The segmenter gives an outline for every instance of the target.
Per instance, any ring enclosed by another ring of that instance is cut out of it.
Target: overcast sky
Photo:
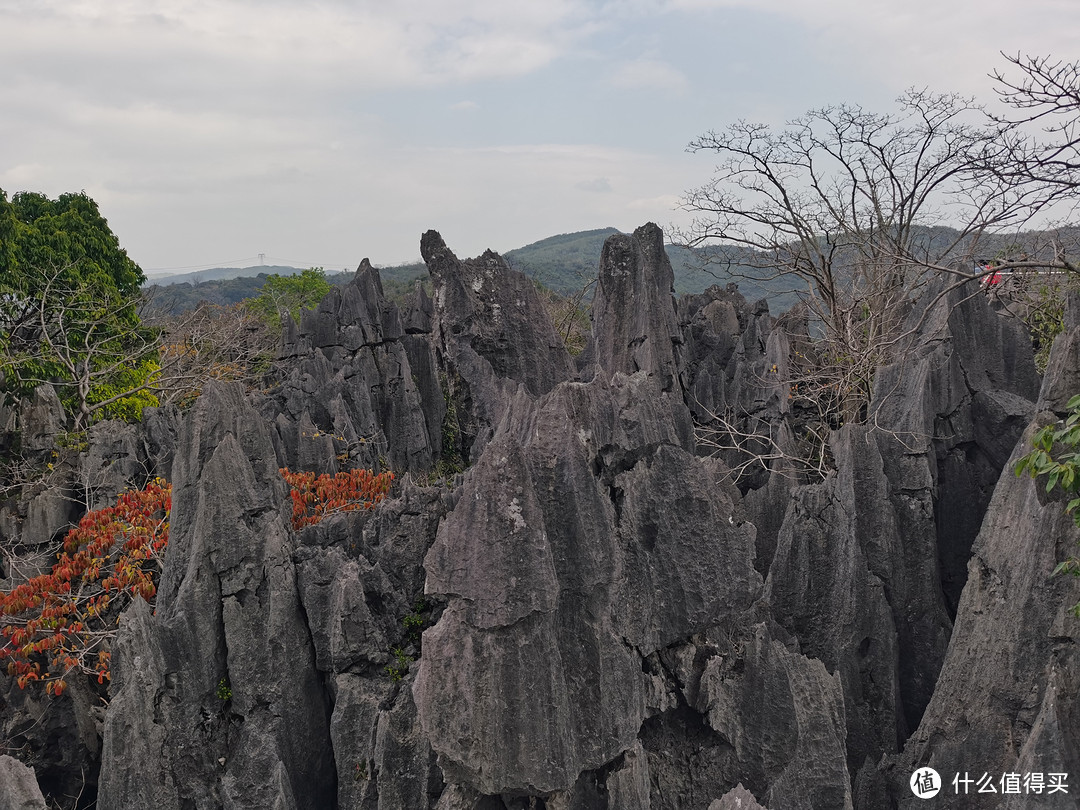
[[[627,231],[651,219],[663,226],[680,220],[675,207],[682,192],[709,177],[711,158],[683,152],[689,139],[741,119],[780,123],[813,107],[844,101],[887,112],[898,93],[911,86],[967,93],[993,103],[989,72],[1005,65],[998,51],[1080,59],[1080,4],[1074,0],[443,0],[0,0],[0,189],[48,193],[84,190],[95,199],[129,253],[148,273],[258,263],[259,252],[271,263],[353,269],[365,255],[378,266],[416,259],[421,232],[435,227],[459,256],[512,249],[554,234],[610,226]]]

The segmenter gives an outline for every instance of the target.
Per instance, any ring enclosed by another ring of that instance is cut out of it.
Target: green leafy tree
[[[84,193],[65,194],[53,200],[41,194],[26,192],[15,194],[10,201],[0,189],[0,280],[0,362],[5,390],[20,397],[41,383],[53,383],[78,429],[101,416],[137,417],[143,404],[157,404],[149,390],[157,373],[156,334],[142,325],[136,309],[144,276],[138,265],[129,258],[93,200]]]
[[[314,267],[292,276],[284,276],[273,274],[268,277],[258,296],[248,302],[249,309],[268,324],[275,327],[279,326],[283,317],[288,313],[298,323],[301,310],[314,308],[330,290],[331,286],[322,267]]]

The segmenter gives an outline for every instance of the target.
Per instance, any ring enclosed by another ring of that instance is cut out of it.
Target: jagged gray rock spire
[[[849,779],[843,755],[843,704],[839,680],[777,639],[754,605],[762,590],[754,565],[754,532],[738,509],[738,491],[723,485],[724,465],[694,456],[690,418],[677,385],[677,332],[669,278],[660,269],[663,237],[653,225],[609,243],[601,271],[623,286],[609,284],[594,327],[595,365],[590,381],[559,383],[537,398],[522,387],[504,398],[500,421],[475,461],[425,560],[428,594],[447,603],[439,622],[424,634],[424,649],[413,691],[421,724],[447,781],[447,807],[507,806],[497,796],[531,796],[571,807],[665,807],[670,800],[701,807],[747,779],[777,807],[850,807]],[[445,260],[440,241],[426,253],[430,266]],[[633,336],[618,326],[621,320],[637,323]],[[785,707],[763,717],[759,705]]]
[[[468,473],[457,507],[446,517],[426,561],[428,592],[449,599],[441,620],[425,637],[415,694],[423,726],[450,781],[463,782],[486,794],[569,791],[582,772],[600,768],[630,748],[646,715],[640,658],[687,635],[731,619],[749,606],[761,587],[752,565],[752,531],[729,521],[732,503],[714,489],[714,470],[685,451],[658,390],[644,375],[560,386],[538,402],[517,398],[503,426]],[[673,513],[666,505],[674,498],[682,507]]]
[[[878,371],[869,424],[844,426],[830,440],[837,471],[820,484],[794,489],[767,578],[766,593],[776,620],[797,638],[804,652],[822,661],[843,682],[847,729],[846,754],[852,773],[895,753],[916,727],[933,695],[953,629],[946,598],[956,558],[971,541],[960,529],[981,522],[986,506],[984,483],[1009,473],[1000,447],[1014,445],[1032,409],[1034,367],[1028,340],[1017,325],[991,310],[984,299],[960,288],[945,292],[944,285],[928,290],[908,319],[896,362]]]
[[[512,270],[501,256],[489,250],[476,259],[459,260],[436,231],[427,231],[421,239],[421,253],[434,283],[439,338],[444,347],[456,354],[470,350],[487,362],[495,376],[523,384],[530,394],[538,395],[550,391],[555,385],[572,377],[574,370],[568,353],[538,297],[533,283],[522,273]]]
[[[316,669],[312,641],[300,603],[291,555],[296,540],[289,524],[289,502],[268,427],[246,400],[239,385],[210,385],[183,426],[174,464],[170,542],[154,615],[141,600],[126,614],[116,646],[113,699],[105,722],[99,807],[148,807],[179,810],[190,807],[280,808],[287,810],[326,808],[333,803],[334,777],[326,695]]]
[[[427,473],[440,453],[443,398],[430,343],[422,337],[423,322],[409,317],[405,324],[396,305],[385,297],[377,270],[365,258],[350,284],[333,288],[314,310],[303,312],[299,326],[287,320],[282,353],[291,370],[262,411],[276,422],[278,444],[289,467],[335,473],[343,463],[355,466],[376,467],[383,463],[399,473]]]
[[[889,771],[892,799],[902,807],[917,806],[918,800],[903,789],[913,768],[929,764],[950,780],[955,773],[971,772],[973,779],[989,773],[998,781],[1004,773],[1069,774],[1069,793],[1003,795],[996,806],[1015,808],[1038,806],[1075,808],[1077,804],[1075,781],[1080,768],[1077,704],[1080,686],[1077,652],[1080,629],[1068,610],[1080,600],[1080,585],[1075,578],[1049,576],[1058,561],[1076,553],[1080,532],[1065,511],[1062,495],[1047,496],[1042,483],[1012,473],[1017,458],[1029,452],[1031,437],[1041,426],[1055,422],[1065,413],[1065,402],[1080,389],[1080,299],[1070,297],[1065,332],[1056,338],[1035,409],[1035,416],[1010,455],[993,494],[968,564],[968,579],[960,599],[951,641],[932,697],[919,726]],[[953,806],[961,808],[986,806],[977,793],[950,797]]]
[[[654,377],[661,391],[673,391],[678,385],[677,347],[683,342],[677,320],[674,295],[674,275],[663,245],[663,232],[655,224],[649,223],[634,231],[633,235],[614,234],[605,241],[600,261],[599,280],[592,307],[593,333],[597,364],[610,375],[618,372],[632,374],[640,370]]]

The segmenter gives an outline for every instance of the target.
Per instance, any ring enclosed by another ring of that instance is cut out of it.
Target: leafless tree
[[[991,117],[998,126],[997,150],[990,153],[993,160],[987,167],[1004,180],[1020,185],[1033,185],[1051,190],[1054,198],[1075,200],[1080,184],[1080,62],[1068,62],[1040,56],[1003,55],[1010,66],[1009,72],[995,71],[992,75],[998,85],[996,89],[999,99],[1010,111],[1005,114],[995,114]],[[1028,137],[1033,127],[1041,130],[1040,137]]]
[[[945,275],[956,285],[994,273],[1068,266],[1068,254],[1058,245],[1036,253],[1016,248],[1018,232],[1063,194],[1053,185],[1032,177],[1021,180],[1002,167],[1009,154],[1004,145],[1027,155],[1032,148],[1021,129],[988,120],[983,110],[964,96],[911,90],[898,99],[898,113],[880,115],[849,104],[814,110],[780,128],[742,122],[692,141],[689,151],[714,153],[718,162],[708,183],[685,194],[682,207],[695,215],[691,226],[674,234],[672,241],[691,248],[719,244],[704,254],[759,279],[782,277],[796,283],[819,333],[793,368],[789,389],[806,411],[819,411],[817,431],[867,417],[875,372],[907,341],[902,326],[915,298],[934,275]],[[1072,139],[1071,127],[1057,129]],[[988,253],[994,261],[978,261]]]
[[[570,353],[576,357],[585,347],[589,330],[589,306],[585,301],[591,295],[596,283],[596,277],[585,281],[573,291],[564,295],[538,284],[537,288],[540,298],[552,321],[557,333]]]
[[[226,307],[204,303],[191,312],[175,315],[147,316],[146,322],[161,333],[159,350],[162,368],[152,390],[162,404],[172,403],[184,407],[195,400],[208,380],[239,381],[250,387],[256,387],[275,356],[278,338],[264,320],[253,314],[241,303]]]

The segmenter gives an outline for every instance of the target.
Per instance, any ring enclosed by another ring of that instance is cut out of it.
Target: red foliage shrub
[[[23,689],[29,682],[42,681],[48,694],[60,695],[66,687],[66,679],[73,671],[96,675],[99,683],[109,678],[109,641],[115,633],[119,613],[137,594],[148,601],[154,599],[162,555],[168,541],[171,484],[157,478],[143,490],[122,493],[115,506],[90,512],[69,532],[51,572],[37,576],[7,593],[0,593],[0,617],[4,617],[0,661],[7,660],[7,671]]]
[[[388,494],[394,478],[393,473],[387,471],[376,476],[371,470],[356,469],[334,475],[323,474],[318,476],[309,472],[293,472],[283,467],[280,472],[290,486],[293,504],[292,525],[295,530],[317,523],[330,514],[372,508]]]
[[[168,540],[172,485],[157,478],[144,489],[122,493],[115,506],[90,512],[69,532],[51,572],[33,578],[9,592],[0,592],[0,662],[7,661],[7,671],[22,689],[33,682],[44,683],[47,694],[61,695],[72,673],[95,676],[100,685],[109,679],[110,642],[116,633],[119,616],[137,595],[152,603]],[[295,530],[316,523],[332,513],[372,508],[388,494],[394,477],[389,471],[376,475],[369,470],[353,470],[332,476],[283,470],[279,470],[290,486],[293,505],[292,525]]]

